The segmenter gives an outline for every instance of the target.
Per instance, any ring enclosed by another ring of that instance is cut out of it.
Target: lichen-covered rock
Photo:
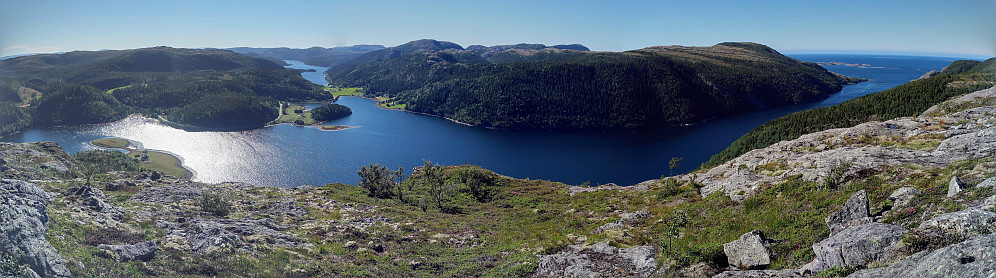
[[[611,246],[604,242],[600,242],[590,246],[572,245],[555,254],[540,256],[534,277],[650,277],[655,271],[657,267],[656,254],[656,248],[652,246],[640,246],[628,248],[618,248]]]
[[[46,239],[46,234],[48,218],[46,212],[46,207],[49,200],[48,194],[31,183],[22,181],[3,179],[0,183],[0,234],[0,250],[18,260],[18,264],[27,264],[35,274],[45,277],[70,277],[71,273],[67,269],[58,253]]]
[[[849,276],[855,278],[888,277],[943,277],[947,278],[990,277],[996,276],[996,234],[988,234],[975,237],[965,241],[932,251],[925,251],[909,256],[902,260],[886,267],[861,270]]]
[[[902,207],[907,207],[917,195],[921,194],[923,192],[921,190],[911,187],[903,187],[894,191],[894,192],[887,198],[893,202],[893,207],[897,208]]]
[[[729,271],[717,274],[711,278],[791,278],[804,277],[795,270],[789,269],[784,270],[756,270],[734,271]]]
[[[922,231],[928,231],[952,235],[974,235],[993,232],[996,221],[996,213],[990,211],[973,208],[965,210],[943,214],[924,221],[919,225],[918,229]]]
[[[735,267],[742,269],[759,269],[767,267],[770,263],[770,259],[771,253],[768,245],[769,241],[761,231],[755,230],[744,234],[738,239],[723,245],[724,252],[727,256],[729,265]]]
[[[965,188],[967,187],[965,183],[959,178],[957,176],[953,176],[950,181],[947,193],[947,197],[950,198],[955,196]]]
[[[900,246],[902,237],[906,230],[898,226],[882,223],[871,223],[848,228],[812,246],[816,256],[815,260],[803,268],[803,272],[814,273],[833,267],[854,267],[863,266],[872,262],[888,261],[896,258],[902,254]]]
[[[851,196],[840,210],[835,211],[828,216],[825,221],[830,231],[830,234],[833,235],[849,227],[857,226],[871,223],[873,219],[870,217],[870,213],[867,194],[864,189]]]
[[[120,262],[125,262],[137,260],[144,261],[148,261],[154,258],[155,254],[158,250],[158,243],[154,241],[147,241],[129,245],[110,245],[102,244],[97,247],[110,250],[116,253]]]

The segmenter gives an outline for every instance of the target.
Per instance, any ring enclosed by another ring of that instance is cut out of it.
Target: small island
[[[288,103],[280,103],[280,116],[269,124],[292,124],[298,126],[312,126],[328,131],[338,131],[355,127],[343,125],[326,126],[322,123],[329,121],[345,117],[352,114],[351,109],[342,105],[331,103],[309,110],[305,106]]]
[[[141,150],[126,139],[109,137],[94,140],[90,143],[101,148],[115,149],[119,149],[127,151],[127,155],[138,160],[141,168],[160,172],[172,176],[188,179],[193,178],[193,173],[182,165],[182,161],[177,157],[169,153],[157,151]]]

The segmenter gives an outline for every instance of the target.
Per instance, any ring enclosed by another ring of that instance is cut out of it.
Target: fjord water
[[[393,168],[404,167],[407,173],[427,159],[445,165],[475,164],[512,177],[553,180],[573,184],[589,181],[593,184],[615,183],[629,185],[669,173],[668,162],[672,157],[683,157],[682,165],[673,172],[680,173],[692,170],[751,129],[774,118],[796,111],[830,105],[906,83],[928,71],[941,69],[956,59],[951,58],[869,55],[789,55],[794,58],[812,62],[840,62],[871,65],[867,67],[835,65],[826,66],[829,70],[850,76],[872,79],[868,82],[848,86],[825,100],[737,115],[696,125],[634,132],[604,133],[562,133],[495,130],[461,125],[441,118],[378,108],[372,100],[345,96],[337,102],[352,108],[353,115],[326,124],[358,127],[341,131],[324,131],[311,127],[298,127],[287,124],[240,132],[185,132],[137,116],[109,124],[56,128],[33,128],[0,140],[15,142],[54,141],[71,153],[97,148],[88,141],[105,137],[119,137],[142,143],[145,148],[170,152],[180,156],[186,166],[195,172],[195,180],[205,182],[235,181],[270,186],[318,185],[335,182],[355,184],[359,181],[356,171],[362,165],[376,163]],[[295,61],[289,61],[292,68],[317,70],[302,73],[305,78],[319,84],[325,84],[322,67],[307,66]]]

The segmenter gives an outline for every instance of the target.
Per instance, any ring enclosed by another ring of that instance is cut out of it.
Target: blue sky
[[[711,45],[725,41],[751,41],[766,44],[785,53],[883,53],[985,57],[996,56],[996,20],[986,14],[996,11],[996,0],[935,1],[907,0],[901,1],[783,1],[765,0],[743,1],[497,1],[216,1],[210,0],[188,1],[51,1],[7,0],[0,4],[0,56],[39,52],[134,48],[164,45],[187,48],[248,46],[259,47],[326,47],[360,44],[398,45],[415,39],[428,38],[450,41],[466,46],[473,44],[495,45],[526,42],[552,44],[581,43],[594,50],[619,51],[658,45]]]

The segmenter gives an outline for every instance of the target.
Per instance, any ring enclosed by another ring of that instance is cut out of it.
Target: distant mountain
[[[277,100],[295,101],[329,99],[319,86],[305,80],[296,70],[286,69],[272,61],[251,57],[226,50],[210,49],[181,49],[165,47],[107,51],[76,51],[63,54],[43,54],[13,58],[0,61],[0,100],[27,108],[14,108],[10,105],[0,106],[0,114],[7,115],[31,114],[32,124],[41,126],[85,124],[117,120],[131,113],[141,113],[151,116],[160,116],[192,127],[227,128],[239,129],[261,126],[276,116]],[[11,132],[15,129],[0,125],[0,130]],[[233,109],[236,105],[255,108],[251,109]],[[21,127],[25,121],[16,121]]]
[[[789,58],[766,46],[754,43],[724,43],[709,47],[660,46],[624,52],[591,52],[563,48],[588,49],[577,44],[554,49],[537,43],[487,47],[473,46],[465,49],[453,43],[431,40],[418,40],[399,46],[367,53],[327,71],[331,83],[339,86],[364,87],[368,96],[386,96],[411,111],[440,116],[475,125],[500,128],[558,130],[584,130],[629,129],[687,124],[744,111],[821,99],[840,90],[842,85],[859,81],[830,72],[818,65]]]
[[[283,47],[279,48],[258,48],[242,47],[230,48],[228,49],[238,53],[256,55],[260,57],[270,57],[281,60],[293,60],[300,61],[306,64],[315,66],[330,67],[343,63],[365,53],[386,48],[381,45],[355,45],[353,46],[326,48],[320,47],[313,47],[305,49],[295,49]]]

